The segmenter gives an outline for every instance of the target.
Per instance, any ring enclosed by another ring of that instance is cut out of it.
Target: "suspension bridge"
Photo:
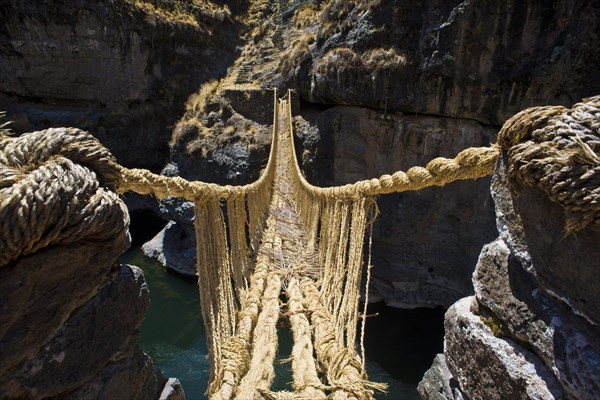
[[[146,170],[123,168],[91,134],[74,128],[35,132],[16,137],[0,135],[0,267],[10,264],[20,257],[53,244],[69,244],[110,235],[120,219],[127,218],[127,211],[117,195],[129,191],[161,197],[179,196],[194,202],[198,277],[202,312],[207,334],[211,372],[208,394],[209,399],[373,399],[377,391],[385,391],[385,385],[368,381],[363,342],[366,310],[359,310],[362,277],[366,274],[366,288],[362,300],[367,304],[371,262],[363,266],[364,245],[370,243],[368,232],[376,216],[376,195],[444,185],[460,179],[475,179],[492,173],[499,154],[508,155],[511,176],[524,184],[538,187],[568,212],[567,230],[576,230],[585,226],[600,227],[600,142],[599,137],[600,97],[591,98],[568,109],[561,107],[533,107],[514,116],[502,127],[496,146],[464,149],[454,159],[436,158],[424,166],[342,186],[321,188],[311,185],[303,176],[295,154],[290,91],[280,98],[275,90],[272,142],[268,163],[257,181],[244,186],[226,186],[157,175]],[[294,341],[290,359],[293,381],[289,391],[273,391],[278,335],[282,320],[290,326]]]

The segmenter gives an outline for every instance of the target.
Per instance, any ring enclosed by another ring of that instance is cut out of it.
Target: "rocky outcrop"
[[[499,238],[483,247],[473,277],[475,296],[461,300],[447,312],[445,320],[445,351],[443,356],[452,376],[437,374],[438,365],[424,377],[419,390],[423,399],[456,399],[446,392],[438,397],[432,397],[430,387],[443,384],[434,380],[458,381],[460,390],[472,399],[594,399],[600,389],[600,326],[598,322],[598,281],[593,273],[600,267],[598,249],[599,231],[590,225],[573,232],[566,232],[567,221],[575,214],[566,211],[540,190],[509,177],[506,154],[499,159],[492,183],[492,195],[494,199]],[[597,139],[588,143],[597,147]]]
[[[186,179],[237,185],[250,183],[257,179],[261,170],[266,164],[268,160],[272,128],[273,108],[273,92],[265,90],[237,90],[233,88],[221,88],[216,86],[208,92],[201,90],[197,102],[204,103],[193,108],[194,99],[188,105],[189,110],[174,131],[170,152],[170,160],[161,173],[167,176],[180,176]],[[165,267],[185,275],[196,275],[196,237],[193,224],[194,216],[194,206],[192,202],[176,198],[160,199],[159,215],[168,222],[167,226],[154,238],[142,247],[144,254],[159,261]]]
[[[91,132],[107,146],[123,165],[161,170],[168,158],[168,143],[171,128],[182,114],[186,98],[203,82],[217,75],[226,69],[235,53],[238,27],[230,20],[228,10],[211,2],[203,2],[202,6],[195,6],[183,1],[163,2],[143,2],[116,0],[106,2],[82,1],[75,3],[61,3],[47,1],[7,1],[0,11],[0,55],[3,61],[0,65],[0,110],[6,110],[16,132],[23,132],[55,126],[76,126]]]
[[[451,307],[446,314],[445,325],[445,358],[449,369],[456,378],[462,390],[472,399],[487,399],[492,400],[515,399],[562,399],[562,389],[548,367],[530,352],[510,339],[496,337],[490,328],[483,323],[479,316],[472,313],[470,309],[473,298],[468,297],[460,300]]]
[[[358,105],[414,113],[422,113],[472,119],[486,123],[500,125],[510,116],[528,106],[551,104],[569,105],[581,98],[596,94],[600,85],[600,79],[594,69],[600,39],[595,31],[600,16],[593,0],[585,0],[544,3],[511,0],[502,2],[461,0],[445,1],[383,0],[359,1],[331,0],[319,8],[307,6],[298,8],[292,18],[284,19],[283,31],[289,32],[279,63],[269,71],[273,84],[295,87],[304,99],[318,103]]]
[[[2,173],[1,197],[0,288],[0,399],[156,399],[163,390],[167,380],[157,373],[151,360],[138,347],[139,328],[149,303],[148,289],[141,270],[137,267],[117,264],[117,258],[130,247],[129,216],[122,201],[112,190],[116,179],[114,159],[90,134],[74,129],[52,129],[12,138],[0,135],[0,169]],[[168,385],[177,391],[172,380]]]
[[[21,398],[38,399],[52,397],[67,399],[113,398],[146,399],[156,398],[164,383],[158,380],[152,362],[137,346],[138,331],[149,302],[148,291],[141,269],[133,266],[115,264],[116,258],[128,245],[128,236],[120,236],[110,243],[105,242],[70,247],[58,246],[24,257],[14,264],[0,269],[3,329],[1,340],[2,345],[0,397],[8,399]]]

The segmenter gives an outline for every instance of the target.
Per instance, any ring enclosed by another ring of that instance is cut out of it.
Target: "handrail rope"
[[[424,167],[414,166],[405,172],[397,171],[390,175],[386,174],[379,177],[339,186],[327,187],[314,186],[307,181],[299,166],[295,151],[291,106],[291,90],[288,90],[288,96],[286,115],[290,123],[290,139],[292,143],[293,168],[298,175],[301,185],[312,194],[323,197],[352,198],[421,189],[431,186],[441,186],[457,180],[474,179],[490,175],[493,171],[500,149],[497,145],[486,147],[473,147],[463,150],[453,159],[439,157],[432,160]],[[244,185],[221,185],[199,181],[188,181],[179,177],[167,177],[155,174],[143,169],[130,169],[120,166],[121,179],[118,186],[118,193],[132,191],[142,194],[152,194],[159,198],[173,196],[195,201],[203,199],[214,199],[229,200],[257,190],[267,179],[275,167],[274,156],[277,143],[276,109],[274,112],[274,125],[271,149],[267,166],[256,182]],[[274,96],[277,103],[277,93],[275,89]]]
[[[140,194],[151,194],[158,198],[173,197],[181,197],[191,201],[199,201],[213,199],[228,200],[240,197],[248,193],[256,192],[273,175],[275,168],[275,157],[278,140],[277,136],[278,124],[276,120],[277,89],[274,89],[274,119],[270,152],[266,167],[256,181],[245,185],[222,185],[200,181],[189,181],[179,177],[169,177],[156,174],[144,169],[134,169],[118,166],[121,178],[117,188],[117,193],[122,194],[128,191],[133,191]]]
[[[382,175],[381,177],[358,181],[352,184],[329,187],[320,187],[310,184],[306,179],[299,166],[295,150],[292,119],[291,102],[288,102],[287,116],[290,121],[290,138],[292,145],[294,169],[298,175],[300,183],[306,190],[315,195],[324,197],[353,198],[413,190],[418,190],[431,186],[441,186],[457,180],[475,179],[489,175],[493,172],[500,149],[496,144],[489,147],[471,147],[462,151],[453,159],[439,157],[432,160],[424,167],[415,166],[405,172],[398,171],[390,175]],[[291,100],[291,90],[288,90],[288,95]]]

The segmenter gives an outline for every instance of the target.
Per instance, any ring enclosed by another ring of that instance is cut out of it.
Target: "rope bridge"
[[[123,168],[92,135],[77,129],[51,129],[15,137],[0,136],[0,267],[9,265],[20,257],[48,246],[110,237],[128,213],[117,194],[129,191],[162,197],[175,196],[194,201],[198,276],[202,313],[206,327],[211,371],[208,393],[210,399],[373,399],[375,391],[385,391],[385,385],[367,380],[363,341],[366,311],[359,313],[360,285],[363,269],[363,249],[366,234],[376,215],[375,195],[440,186],[456,180],[478,178],[491,174],[498,156],[504,150],[509,160],[509,173],[514,182],[539,188],[566,210],[568,230],[600,227],[600,97],[591,98],[568,109],[561,107],[539,107],[523,111],[508,121],[500,131],[497,146],[464,149],[454,159],[436,158],[423,167],[337,187],[321,188],[310,185],[302,174],[295,155],[290,92],[280,100],[275,91],[272,147],[267,165],[257,182],[242,186],[224,186],[157,175],[145,170]],[[293,392],[271,391],[276,360],[278,324],[283,320],[290,325],[294,341],[290,359],[293,378]],[[368,303],[369,259],[364,303]]]

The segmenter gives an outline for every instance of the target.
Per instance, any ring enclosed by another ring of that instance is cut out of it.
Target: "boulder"
[[[423,400],[470,400],[466,396],[460,389],[456,380],[449,371],[444,354],[437,354],[430,369],[424,374],[423,378],[419,383],[417,389],[419,394]]]
[[[185,395],[183,389],[178,379],[174,378],[169,378],[165,384],[163,389],[159,396],[159,400],[185,400]]]
[[[68,246],[52,246],[21,258],[10,265],[0,268],[0,374],[4,377],[11,368],[35,355],[50,338],[54,336],[75,310],[80,308],[100,292],[111,280],[116,271],[115,262],[118,256],[129,247],[129,236],[124,230],[121,235],[107,241],[79,243]]]
[[[458,381],[461,389],[471,400],[539,399],[537,400],[564,399],[562,388],[548,367],[533,354],[509,338],[495,336],[487,325],[483,323],[480,317],[470,312],[475,297],[466,297],[457,302],[447,311],[445,319],[445,356],[449,370]]]
[[[4,374],[4,382],[0,386],[2,397],[17,397],[38,398],[56,396],[73,390],[96,375],[111,361],[119,359],[121,354],[130,353],[137,339],[136,331],[142,321],[149,302],[148,291],[142,272],[139,268],[123,265],[117,273],[113,274],[111,281],[95,295],[92,299],[75,310],[71,310],[71,315],[60,328],[34,355]]]
[[[152,362],[149,357],[145,354],[136,346],[128,356],[116,361],[111,362],[105,366],[103,370],[80,388],[68,394],[64,395],[61,399],[68,400],[85,400],[89,399],[102,400],[127,399],[128,400],[140,400],[157,399],[157,390],[159,390],[156,373]]]
[[[492,183],[492,194],[496,208],[497,221],[500,236],[509,247],[521,265],[546,293],[567,304],[572,308],[572,312],[586,319],[593,325],[600,325],[600,281],[597,277],[597,272],[600,268],[600,251],[597,245],[600,241],[600,232],[588,227],[569,234],[566,230],[566,215],[564,210],[557,204],[549,200],[545,194],[538,189],[524,186],[508,181],[506,174],[506,155],[499,160]]]
[[[180,224],[174,221],[169,221],[163,230],[158,233],[154,238],[147,242],[142,247],[143,254],[149,257],[155,259],[164,267],[184,275],[192,276],[196,276],[196,250],[195,233],[191,236]],[[193,225],[189,225],[190,229],[193,233]]]
[[[595,302],[597,282],[590,274],[590,268],[599,268],[597,246],[592,246],[588,241],[599,234],[587,229],[570,235],[563,232],[565,217],[559,206],[551,202],[535,189],[523,187],[516,191],[508,184],[504,159],[500,159],[493,178],[492,189],[501,237],[483,248],[473,276],[473,281],[477,302],[496,317],[507,334],[536,354],[553,372],[569,397],[580,399],[593,398],[600,390],[600,327],[584,316],[596,317],[596,314],[581,312],[599,306]],[[574,293],[586,294],[588,298],[575,298],[583,300],[582,308],[571,307],[576,302],[570,301]],[[550,271],[561,274],[562,278],[549,282],[542,275]],[[557,236],[562,238],[549,243],[549,238]],[[533,256],[530,251],[534,247],[539,255]],[[541,231],[546,226],[548,232]],[[572,271],[577,266],[577,274]]]

